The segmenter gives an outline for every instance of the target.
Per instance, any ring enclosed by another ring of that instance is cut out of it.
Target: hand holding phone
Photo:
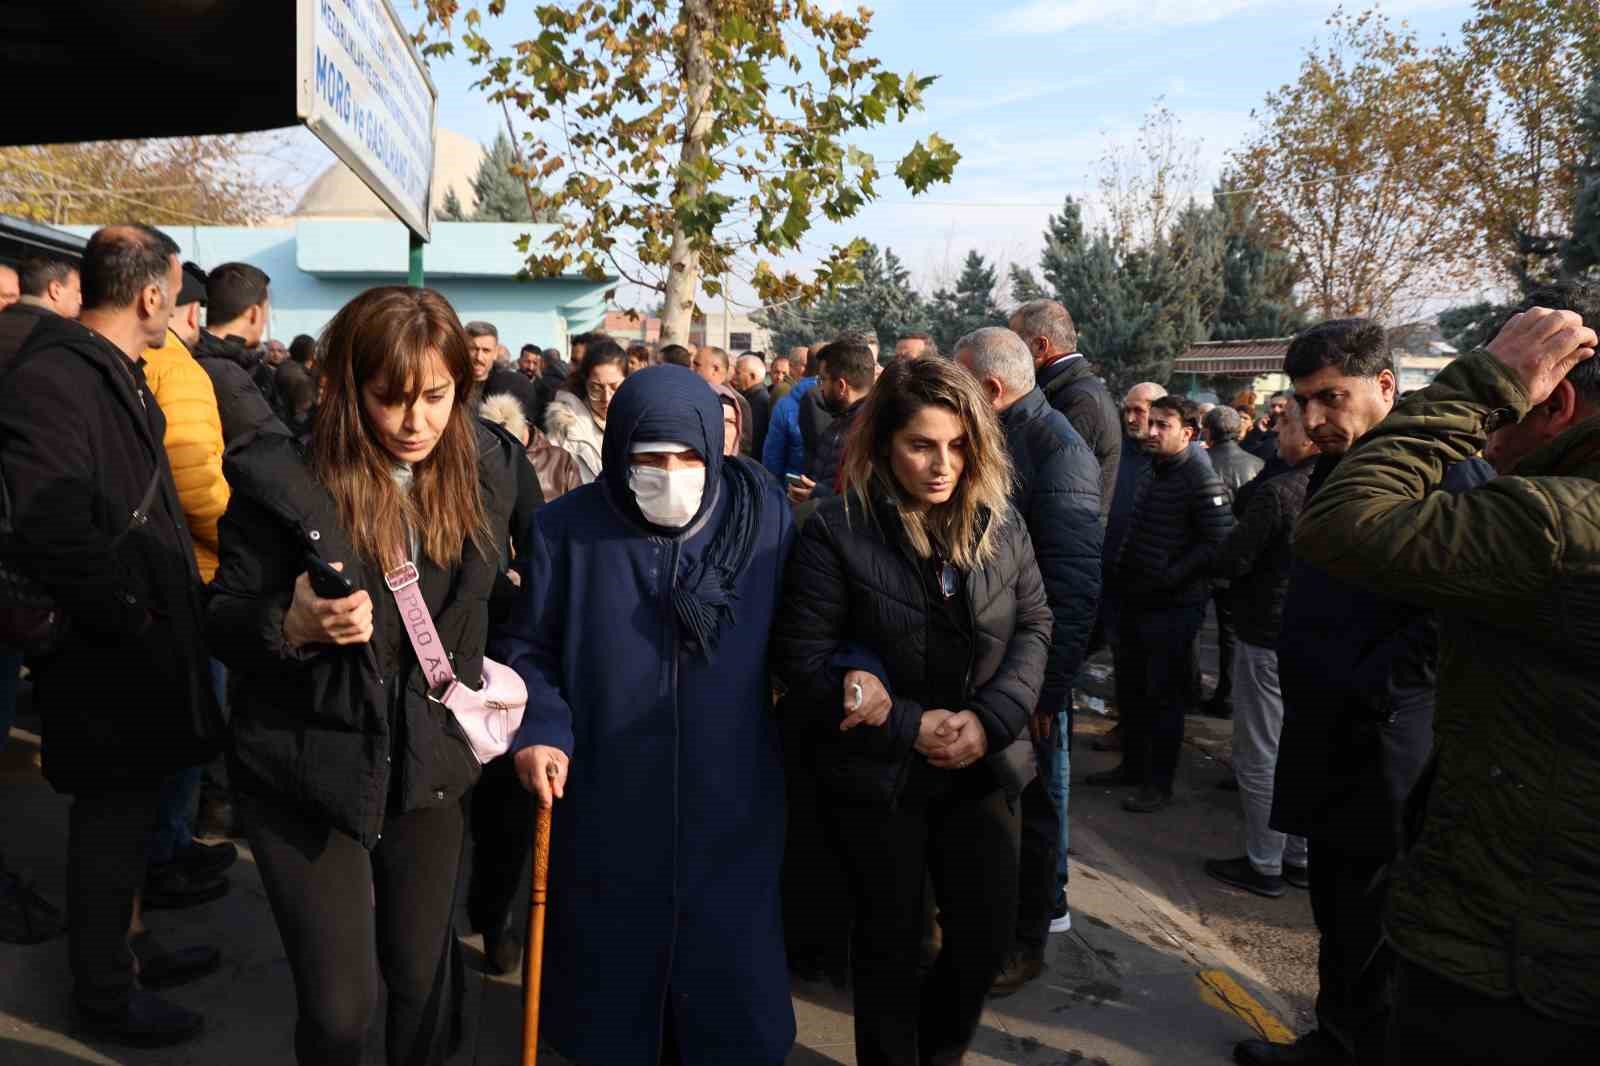
[[[312,589],[319,598],[334,600],[342,599],[351,595],[356,591],[354,584],[334,564],[330,564],[312,552],[307,554],[307,573]]]

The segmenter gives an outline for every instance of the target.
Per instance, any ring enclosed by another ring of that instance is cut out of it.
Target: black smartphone
[[[352,595],[356,590],[352,582],[339,571],[313,553],[307,553],[307,572],[310,584],[314,592],[323,599],[341,599]]]

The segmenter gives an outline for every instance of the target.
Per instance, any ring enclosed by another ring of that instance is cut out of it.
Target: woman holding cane
[[[579,1063],[775,1066],[784,1060],[795,1034],[782,942],[778,893],[784,822],[782,775],[770,705],[766,646],[792,529],[787,503],[772,478],[750,460],[723,456],[723,418],[717,395],[689,369],[666,364],[630,375],[612,400],[606,421],[601,478],[548,504],[536,517],[523,567],[523,599],[496,652],[527,682],[530,702],[514,747],[520,779],[554,810],[545,960],[554,979],[542,988],[542,1034],[559,1053]]]
[[[322,338],[325,391],[309,446],[269,431],[229,457],[226,471],[233,494],[221,527],[221,561],[207,615],[210,645],[239,681],[234,694],[232,777],[244,822],[294,975],[299,1011],[293,1045],[300,1066],[357,1066],[382,976],[387,993],[387,1058],[393,1066],[441,1064],[448,1035],[450,917],[463,836],[462,794],[478,779],[479,763],[452,711],[432,699],[396,597],[420,594],[458,679],[475,690],[481,683],[490,591],[500,573],[521,458],[510,440],[478,424],[471,405],[472,370],[467,338],[449,303],[431,290],[391,287],[364,292],[336,315]]]

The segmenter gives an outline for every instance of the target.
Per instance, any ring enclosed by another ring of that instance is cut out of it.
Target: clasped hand
[[[940,709],[931,709],[923,713],[919,726],[919,735],[913,747],[933,766],[942,769],[962,769],[987,755],[987,737],[977,716],[970,709],[956,712]]]

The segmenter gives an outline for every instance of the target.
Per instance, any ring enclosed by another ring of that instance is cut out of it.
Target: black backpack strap
[[[112,542],[113,547],[118,545],[134,530],[148,524],[151,512],[160,483],[162,469],[158,459],[150,480],[139,503],[133,511],[127,527]]]

